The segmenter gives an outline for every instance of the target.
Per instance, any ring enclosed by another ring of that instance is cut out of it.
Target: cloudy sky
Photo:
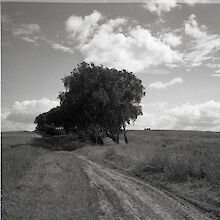
[[[64,88],[61,79],[66,75],[79,63],[84,61],[120,69],[126,69],[133,72],[142,82],[146,89],[146,95],[143,99],[142,103],[144,115],[138,119],[131,129],[141,129],[149,127],[153,129],[164,129],[203,130],[220,131],[220,4],[209,3],[208,0],[170,0],[165,3],[158,0],[151,0],[141,3],[94,3],[90,4],[70,3],[1,3],[2,17],[2,84],[2,104],[1,108],[2,130],[30,130],[35,128],[33,121],[37,115],[59,105],[58,95]]]

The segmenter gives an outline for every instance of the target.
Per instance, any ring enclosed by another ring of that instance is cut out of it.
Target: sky
[[[195,130],[210,131],[220,131],[220,3],[212,3],[207,0],[172,0],[166,1],[151,0],[138,3],[61,3],[13,2],[1,3],[1,105],[1,131],[24,130],[33,130],[36,126],[33,122],[36,116],[60,104],[58,98],[59,93],[65,90],[61,79],[72,71],[82,61],[91,62],[109,67],[131,71],[141,79],[147,93],[142,100],[143,115],[138,118],[136,122],[127,128],[132,129],[142,129],[146,128],[159,129]]]

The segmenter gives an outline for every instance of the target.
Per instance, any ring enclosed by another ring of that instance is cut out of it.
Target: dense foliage
[[[59,95],[60,102],[60,106],[38,116],[35,121],[38,125],[38,127],[43,124],[49,124],[53,123],[56,126],[63,126],[67,133],[72,129],[89,136],[94,142],[102,143],[102,136],[108,136],[118,143],[119,141],[119,135],[122,130],[127,143],[126,131],[125,133],[126,124],[136,120],[138,116],[142,114],[141,104],[140,106],[141,99],[145,94],[141,81],[133,74],[125,70],[119,71],[115,69],[104,68],[103,66],[97,66],[92,63],[90,64],[84,62],[79,65],[67,76],[63,80],[66,91]]]

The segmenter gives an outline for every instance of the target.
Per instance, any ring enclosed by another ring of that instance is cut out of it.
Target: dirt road
[[[38,159],[31,170],[20,180],[15,190],[9,195],[4,206],[4,219],[25,219],[52,220],[74,219],[78,220],[83,219],[123,219],[127,220],[132,219],[151,219],[155,220],[160,219],[176,220],[181,219],[196,219],[200,220],[209,219],[190,205],[182,202],[170,197],[165,193],[157,189],[150,185],[128,176],[117,171],[100,165],[87,159],[86,157],[70,152],[48,152]]]
[[[154,219],[158,220],[165,219],[169,220],[194,219],[209,219],[193,207],[185,202],[172,198],[165,193],[148,184],[142,182],[136,179],[116,171],[102,166],[89,160],[83,156],[78,156],[83,162],[85,166],[84,169],[90,180],[92,187],[96,189],[99,201],[99,205],[102,211],[101,215],[98,217],[101,219],[133,219],[138,220],[143,219],[147,220]]]

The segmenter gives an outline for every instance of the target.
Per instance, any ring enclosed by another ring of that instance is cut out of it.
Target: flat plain
[[[104,146],[97,146],[85,141],[80,140],[74,135],[65,135],[40,138],[40,136],[32,132],[2,133],[2,219],[220,219],[220,133],[214,132],[182,131],[147,131],[128,131],[129,144],[125,144],[122,138],[119,145],[106,138]]]

